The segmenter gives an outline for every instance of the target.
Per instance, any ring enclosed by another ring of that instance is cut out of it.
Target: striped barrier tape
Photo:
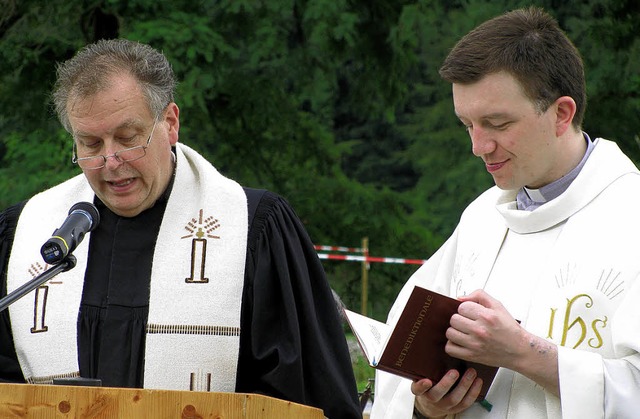
[[[366,253],[367,249],[366,249],[359,247],[350,247],[336,246],[318,245],[314,245],[315,250],[326,251],[351,252],[352,253]]]
[[[362,256],[358,255],[343,255],[322,253],[318,253],[318,257],[321,259],[350,261],[365,262],[394,263],[397,264],[423,264],[428,260],[416,259],[395,258],[383,257]]]

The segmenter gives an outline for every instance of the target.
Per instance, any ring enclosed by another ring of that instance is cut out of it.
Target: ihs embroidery
[[[49,285],[60,284],[63,282],[59,281],[49,281],[46,285],[42,285],[35,289],[34,310],[34,320],[33,327],[30,329],[31,333],[39,333],[48,331],[48,327],[45,323],[45,316],[47,300],[49,289]],[[27,271],[33,278],[35,278],[47,269],[48,265],[43,266],[38,262],[34,262]]]
[[[204,218],[202,208],[199,212],[198,220],[194,218],[186,224],[185,229],[191,234],[181,237],[181,239],[192,238],[191,263],[191,273],[190,277],[184,279],[186,283],[208,283],[209,279],[205,275],[206,256],[207,242],[207,238],[216,239],[220,239],[220,236],[211,234],[220,227],[219,220],[211,216]]]
[[[609,335],[604,333],[609,326],[609,318],[607,314],[607,301],[612,301],[624,292],[624,281],[620,279],[620,272],[609,269],[602,269],[594,282],[595,289],[584,285],[585,292],[568,292],[562,304],[550,307],[550,314],[547,338],[552,340],[557,339],[560,345],[576,349],[600,348],[607,343]],[[583,284],[591,282],[583,277],[574,267],[568,265],[564,271],[560,271],[556,278],[556,284],[559,289],[568,288],[581,280]]]

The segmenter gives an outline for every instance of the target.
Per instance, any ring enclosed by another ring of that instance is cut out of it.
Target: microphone
[[[100,216],[98,210],[92,203],[86,202],[78,202],[72,206],[67,217],[62,226],[54,231],[51,238],[47,240],[41,248],[41,254],[45,262],[51,265],[55,265],[60,263],[80,244],[84,237],[85,233],[92,231],[96,228],[100,220]]]

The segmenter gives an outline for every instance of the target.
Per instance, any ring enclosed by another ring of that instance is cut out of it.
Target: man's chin
[[[502,190],[507,191],[513,190],[517,190],[521,189],[521,186],[517,186],[512,182],[507,182],[500,180],[498,180],[494,179],[494,182],[497,187]]]

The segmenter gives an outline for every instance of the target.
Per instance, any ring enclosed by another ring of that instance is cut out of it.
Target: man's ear
[[[553,106],[555,107],[556,117],[556,136],[559,137],[563,135],[567,130],[572,128],[572,124],[576,111],[576,104],[573,98],[566,96],[562,96],[555,101]]]
[[[172,102],[167,107],[165,114],[165,120],[169,126],[169,139],[172,146],[178,142],[179,136],[179,129],[180,125],[179,120],[179,109],[176,103]]]

